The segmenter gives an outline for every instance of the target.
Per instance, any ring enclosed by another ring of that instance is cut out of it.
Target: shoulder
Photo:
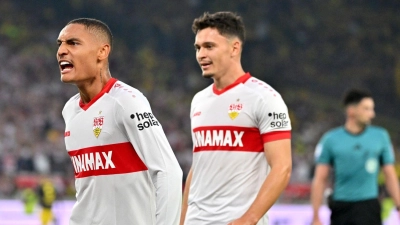
[[[62,111],[63,116],[64,116],[74,108],[75,108],[75,106],[79,104],[80,98],[80,96],[78,92],[77,94],[76,94],[69,99],[64,106],[63,110]]]
[[[342,127],[338,127],[334,128],[328,131],[322,136],[322,140],[325,141],[334,140],[334,139],[339,137],[339,138],[343,135],[345,134],[344,128]]]
[[[265,82],[259,79],[254,77],[250,77],[247,81],[243,83],[243,86],[246,92],[251,95],[264,101],[270,102],[271,101],[279,101],[283,100],[282,97],[279,92],[275,90],[272,86]]]
[[[192,107],[197,104],[197,103],[202,101],[207,98],[212,96],[212,84],[210,85],[204,89],[200,91],[195,94],[192,100],[192,104],[191,102]]]
[[[108,93],[109,97],[110,97],[116,101],[122,108],[125,108],[131,106],[149,105],[149,103],[147,99],[142,92],[141,92],[137,89],[119,80],[115,82],[115,83]]]
[[[78,92],[77,94],[76,94],[69,99],[66,103],[64,107],[64,108],[69,107],[72,105],[76,104],[75,103],[80,101],[80,96]]]
[[[369,126],[368,127],[368,131],[367,129],[368,135],[375,136],[379,135],[382,136],[389,136],[389,135],[388,131],[384,128],[379,126],[371,125]]]
[[[387,130],[384,128],[379,126],[371,125],[369,126],[368,127],[368,131],[372,132],[387,133]]]

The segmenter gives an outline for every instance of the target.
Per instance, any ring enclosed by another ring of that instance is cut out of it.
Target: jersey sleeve
[[[124,129],[130,141],[148,169],[151,179],[156,191],[156,225],[162,225],[179,224],[182,196],[182,171],[160,124],[152,112],[150,105],[144,96],[138,96],[135,98],[128,96],[119,99],[119,103],[117,108],[116,117],[122,120],[120,123],[123,130]]]
[[[390,137],[387,131],[385,129],[383,132],[383,144],[381,156],[381,165],[392,164],[395,162],[394,153],[391,141],[390,142]]]
[[[289,116],[287,107],[281,97],[278,93],[274,94],[273,95],[273,91],[262,99],[259,100],[256,104],[256,116],[258,124],[259,129],[264,143],[272,141],[291,138],[291,122]]]
[[[333,163],[333,159],[332,152],[331,152],[328,140],[327,135],[324,135],[319,142],[316,147],[314,157],[315,155],[315,162],[318,164],[328,164],[332,165]]]

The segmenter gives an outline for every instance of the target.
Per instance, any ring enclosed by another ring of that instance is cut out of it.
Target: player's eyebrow
[[[199,43],[194,43],[194,47],[196,47],[208,45],[215,45],[215,43],[213,42],[205,42],[198,44]]]
[[[68,42],[66,43],[71,42],[80,41],[80,39],[78,38],[70,38],[68,39],[67,39],[63,42]],[[63,41],[59,39],[57,39],[57,44],[61,44]]]

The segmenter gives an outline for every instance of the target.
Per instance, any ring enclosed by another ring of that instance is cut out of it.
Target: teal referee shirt
[[[378,183],[377,178],[381,166],[394,163],[394,156],[392,146],[388,132],[383,128],[375,126],[367,126],[363,132],[359,134],[354,134],[350,133],[343,127],[339,127],[327,132],[321,139],[316,149],[315,155],[317,164],[328,164],[332,166],[334,170],[334,184],[333,199],[343,201],[358,201],[376,198],[378,197]]]

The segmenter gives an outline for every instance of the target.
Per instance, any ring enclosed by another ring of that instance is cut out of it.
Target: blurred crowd
[[[398,12],[400,5],[397,1],[354,1],[336,0],[307,2],[294,0],[266,1],[262,0],[246,1],[242,0],[228,1],[171,0],[168,5],[159,0],[122,2],[114,0],[37,1],[3,0],[0,5],[0,110],[0,198],[15,198],[22,188],[35,186],[39,175],[45,175],[52,178],[61,197],[74,197],[73,169],[64,145],[64,124],[61,114],[65,102],[78,91],[75,86],[61,83],[55,54],[57,50],[56,40],[59,32],[69,20],[79,17],[92,17],[105,21],[114,33],[114,47],[111,57],[110,68],[112,76],[141,90],[149,99],[154,114],[161,123],[186,177],[192,159],[189,112],[191,99],[196,92],[211,84],[210,80],[203,79],[196,63],[193,47],[194,36],[191,30],[191,22],[205,11],[212,12],[226,10],[234,11],[243,16],[247,31],[247,40],[242,58],[245,70],[270,84],[281,93],[289,108],[293,129],[293,176],[286,196],[289,202],[306,197],[313,170],[313,157],[315,145],[324,132],[343,123],[344,119],[339,100],[343,92],[350,87],[361,87],[371,90],[375,98],[377,115],[376,124],[386,127],[390,131],[396,152],[400,149],[400,120],[398,114],[400,99],[400,19]]]

